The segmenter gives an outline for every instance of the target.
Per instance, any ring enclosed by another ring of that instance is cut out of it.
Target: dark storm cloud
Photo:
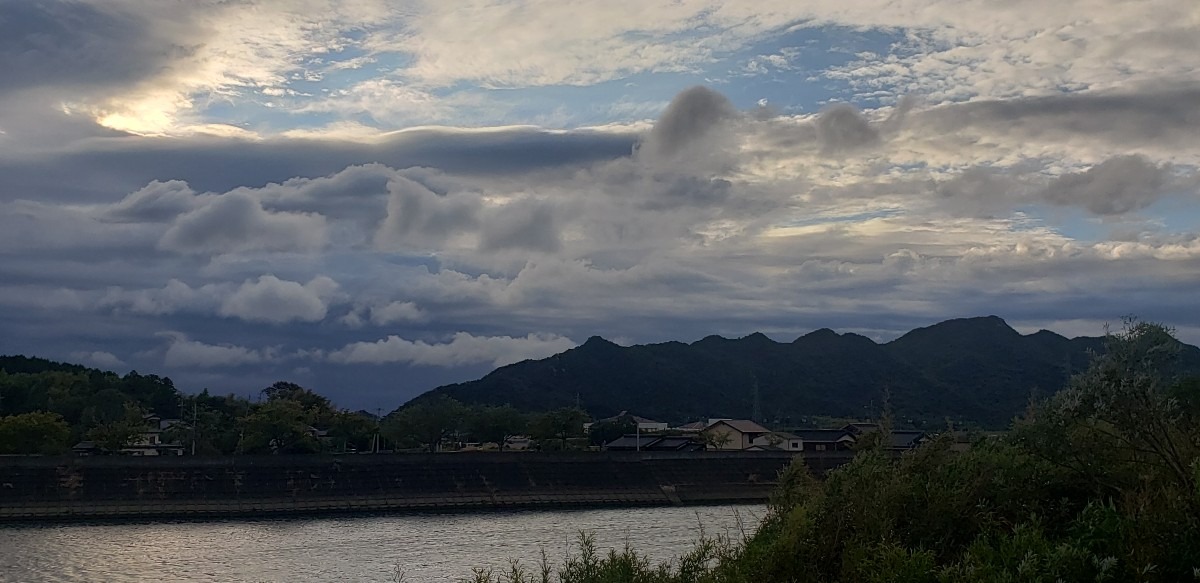
[[[859,110],[852,105],[843,103],[833,105],[821,111],[818,115],[816,121],[817,136],[823,153],[832,155],[850,152],[877,144],[880,140],[879,131],[873,128]]]
[[[297,177],[329,176],[351,166],[375,162],[395,168],[427,166],[470,175],[516,175],[535,170],[581,165],[630,156],[637,134],[590,131],[553,132],[524,128],[480,132],[430,129],[397,133],[372,144],[326,140],[275,139],[260,141],[207,138],[164,139],[132,137],[89,141],[67,150],[33,154],[18,152],[0,159],[0,201],[35,196],[42,200],[109,201],[144,187],[152,181],[181,180],[197,191],[225,192],[241,186],[261,186],[270,182],[281,183]],[[69,177],[61,168],[72,168]]]
[[[1071,94],[1001,100],[984,100],[933,107],[909,118],[913,127],[928,125],[925,130],[935,133],[956,131],[974,126],[998,134],[1017,134],[1034,138],[1051,139],[1068,135],[1102,138],[1119,144],[1162,145],[1192,143],[1200,126],[1200,87],[1193,86],[1143,88],[1140,92]]]
[[[1166,167],[1154,164],[1143,156],[1132,155],[1111,158],[1085,171],[1062,176],[1053,181],[1039,196],[1052,204],[1079,206],[1097,215],[1121,215],[1147,207],[1164,195],[1171,181],[1171,173]]]
[[[550,204],[542,201],[524,201],[506,205],[492,212],[482,225],[480,251],[519,250],[550,253],[560,250],[561,243],[558,223],[555,210]]]
[[[115,222],[128,222],[139,223],[168,221],[198,206],[201,201],[186,182],[175,180],[161,182],[156,180],[127,196],[103,213],[103,218]]]
[[[0,81],[0,97],[6,93],[39,87],[122,86],[149,76],[189,49],[156,35],[160,30],[138,15],[76,2],[36,2],[21,0],[0,0]]]
[[[436,248],[454,236],[472,232],[477,228],[482,203],[479,197],[470,193],[438,194],[423,184],[404,177],[398,177],[388,183],[389,198],[387,205],[387,214],[375,238],[376,245],[385,249],[408,249],[419,250]]]
[[[236,191],[218,197],[214,197],[205,205],[179,217],[164,234],[159,243],[160,248],[186,254],[218,254],[242,251],[308,251],[320,249],[328,241],[327,226],[324,217],[317,214],[272,212],[265,210],[259,200],[245,193]]]
[[[723,95],[706,87],[698,86],[683,91],[672,100],[640,147],[638,152],[658,159],[670,159],[681,153],[690,145],[704,138],[721,123],[736,116],[737,111],[729,100]]]

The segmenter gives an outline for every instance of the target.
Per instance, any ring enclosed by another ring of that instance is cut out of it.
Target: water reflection
[[[727,507],[653,508],[489,513],[362,516],[332,518],[132,524],[28,525],[0,528],[0,581],[27,582],[130,582],[153,581],[209,582],[257,581],[284,582],[387,581],[396,564],[401,566],[412,583],[459,581],[475,566],[503,568],[511,557],[531,565],[537,561],[543,548],[553,561],[572,550],[579,530],[594,532],[601,548],[619,548],[627,542],[656,560],[667,560],[689,550],[703,529],[706,534],[739,537],[757,527],[765,509],[760,506]]]

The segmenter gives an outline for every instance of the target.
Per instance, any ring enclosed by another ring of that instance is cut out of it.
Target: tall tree
[[[387,416],[383,423],[383,431],[389,438],[399,442],[415,440],[432,452],[438,450],[443,439],[454,431],[462,427],[466,419],[467,409],[459,402],[443,395],[434,395],[397,410]]]
[[[560,439],[562,450],[567,448],[567,439],[584,435],[583,424],[589,421],[590,416],[581,409],[572,407],[552,410],[542,414],[535,418],[531,425],[534,436],[540,439]]]
[[[528,420],[525,415],[513,407],[506,405],[497,407],[482,406],[474,409],[469,416],[468,427],[469,432],[478,440],[482,442],[496,442],[503,451],[506,442],[510,437],[524,433],[528,427]]]
[[[320,450],[320,444],[312,434],[309,414],[299,402],[286,399],[277,399],[260,404],[249,414],[240,420],[245,434],[237,450],[244,453],[312,453]]]

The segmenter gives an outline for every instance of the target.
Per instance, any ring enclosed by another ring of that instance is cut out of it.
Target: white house
[[[750,420],[718,420],[706,428],[702,433],[709,438],[710,448],[718,450],[745,450],[755,445],[755,441],[773,432]]]
[[[772,432],[755,438],[752,442],[752,445],[766,449],[792,451],[803,451],[803,439],[794,434],[785,432]]]

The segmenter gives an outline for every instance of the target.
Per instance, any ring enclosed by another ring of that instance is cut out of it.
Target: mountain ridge
[[[1005,426],[1026,407],[1031,396],[1052,394],[1089,363],[1093,352],[1103,351],[1104,337],[1068,338],[1046,329],[1023,335],[998,316],[950,319],[912,330],[888,342],[878,343],[862,335],[821,328],[798,337],[790,343],[778,342],[759,332],[733,339],[710,335],[689,344],[676,341],[623,347],[595,335],[581,345],[544,359],[529,360],[501,367],[479,379],[435,388],[415,400],[442,393],[469,404],[509,404],[527,410],[543,410],[578,404],[598,418],[626,410],[667,421],[681,421],[718,416],[752,417],[757,408],[761,420],[782,424],[798,424],[813,416],[877,418],[886,399],[892,411],[903,420],[944,424],[946,420],[989,427]],[[1181,343],[1181,370],[1200,375],[1200,348]]]

